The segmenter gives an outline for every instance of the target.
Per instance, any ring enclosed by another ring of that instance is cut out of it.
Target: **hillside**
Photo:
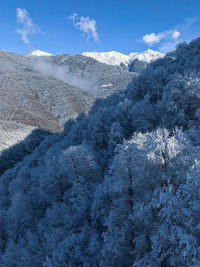
[[[77,266],[160,266],[198,266],[200,261],[200,233],[199,226],[200,182],[200,77],[200,37],[189,44],[181,43],[175,51],[152,63],[138,76],[133,79],[126,90],[115,93],[104,99],[97,99],[90,111],[66,122],[63,132],[47,137],[34,152],[0,177],[0,209],[1,215],[0,250],[0,261],[3,267],[14,266],[33,267],[37,266],[52,267]],[[54,63],[61,64],[66,60],[61,55]],[[72,60],[69,55],[66,61]],[[82,68],[79,63],[78,72]]]
[[[0,55],[2,64],[0,68],[0,80],[1,84],[0,88],[1,102],[1,119],[7,121],[14,121],[38,127],[46,130],[55,131],[59,131],[61,127],[57,118],[64,104],[68,107],[68,115],[66,112],[62,115],[67,119],[71,117],[76,116],[82,111],[88,110],[88,102],[92,105],[93,97],[79,89],[45,74],[38,72],[34,67],[30,58],[15,54],[1,51]]]
[[[77,55],[70,55],[52,56],[49,62],[59,67],[53,69],[54,74],[48,70],[49,65],[44,65],[46,60],[28,58],[17,54],[0,51],[1,64],[0,71],[1,118],[0,119],[14,121],[34,126],[48,130],[55,131],[59,130],[58,122],[62,123],[68,119],[76,116],[83,111],[88,111],[94,100],[97,96],[103,97],[110,94],[114,91],[123,90],[131,80],[134,75],[118,67],[108,66],[91,59]],[[66,71],[62,73],[64,77],[60,77],[54,73],[60,71],[59,66],[66,66]],[[105,85],[113,83],[112,88],[102,89]],[[89,85],[98,88],[92,88],[86,89],[81,85],[85,83],[85,87]],[[76,86],[73,83],[73,79],[77,79]],[[45,57],[36,57],[40,59]]]
[[[77,116],[82,112],[87,112],[92,105],[96,97],[104,97],[110,94],[114,91],[125,89],[128,84],[135,75],[118,67],[108,66],[91,59],[81,56],[64,55],[64,56],[51,56],[41,51],[33,54],[30,58],[20,55],[4,51],[0,51],[0,58],[1,62],[0,71],[0,107],[1,133],[0,156],[4,150],[9,148],[25,138],[34,130],[39,129],[49,132],[60,132],[65,121],[69,119]],[[51,58],[48,63],[41,58]],[[38,137],[38,142],[42,140]],[[24,150],[22,146],[21,154]],[[20,135],[16,134],[20,132]]]
[[[126,69],[124,69],[119,66],[115,66],[104,64],[92,58],[80,55],[63,54],[57,56],[51,57],[51,63],[61,66],[67,66],[68,72],[74,75],[79,78],[90,82],[90,85],[86,84],[87,90],[91,91],[90,87],[95,88],[93,89],[98,97],[104,98],[112,93],[124,90],[131,81],[138,73],[131,73]]]

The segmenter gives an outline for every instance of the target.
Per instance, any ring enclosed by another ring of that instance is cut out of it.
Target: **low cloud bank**
[[[88,73],[84,73],[83,72],[82,77],[78,77],[78,76],[70,72],[68,67],[67,65],[63,66],[59,66],[51,63],[47,61],[44,59],[38,59],[33,62],[34,69],[40,72],[51,76],[68,84],[79,88],[87,92],[96,96],[99,95],[99,82],[97,77],[93,76]]]

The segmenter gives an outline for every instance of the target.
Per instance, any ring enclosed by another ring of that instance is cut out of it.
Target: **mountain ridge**
[[[127,55],[121,53],[116,51],[102,52],[83,52],[82,55],[94,58],[100,61],[100,62],[112,65],[119,65],[122,63],[128,66],[130,63],[136,59],[149,63],[154,61],[165,56],[165,55],[159,52],[149,49],[139,53],[133,52]]]
[[[118,51],[98,52],[83,52],[81,55],[94,58],[95,59],[103,63],[111,65],[117,65],[124,64],[127,66],[132,63],[133,60],[137,59],[141,61],[144,61],[148,63],[152,62],[156,60],[165,56],[165,54],[149,49],[147,49],[142,52],[132,52],[127,55],[119,52]],[[40,50],[36,50],[27,56],[31,57],[35,57],[52,56],[57,56],[60,54],[56,55],[51,54]]]

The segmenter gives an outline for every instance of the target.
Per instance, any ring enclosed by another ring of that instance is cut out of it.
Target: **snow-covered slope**
[[[152,62],[156,60],[165,56],[165,55],[157,51],[151,50],[152,49],[148,49],[143,52],[141,53],[130,53],[129,56],[130,61],[128,62],[131,62],[136,59],[141,60],[139,61],[144,61],[148,63]]]
[[[50,54],[50,53],[39,50],[36,50],[29,55],[30,56],[32,57],[33,56],[52,56],[52,54]]]
[[[103,63],[105,63],[111,65],[120,65],[120,63],[123,63],[127,65],[129,64],[129,56],[115,51],[112,51],[108,52],[85,52],[81,54],[88,57],[91,57]]]
[[[133,60],[137,59],[141,61],[145,61],[147,63],[153,62],[159,58],[165,57],[163,56],[165,55],[159,52],[148,49],[143,52],[139,53],[136,53],[134,52],[127,55],[114,51],[106,52],[84,52],[82,55],[94,58],[99,61],[110,65],[119,65],[122,63],[126,65],[129,65]]]

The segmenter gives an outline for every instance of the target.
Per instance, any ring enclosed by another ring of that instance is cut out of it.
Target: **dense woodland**
[[[97,99],[87,115],[83,113],[76,118],[66,122],[62,133],[49,135],[31,154],[13,168],[6,171],[0,178],[0,267],[51,267],[78,266],[127,267],[132,266],[141,267],[200,266],[200,37],[189,44],[181,43],[175,51],[168,53],[165,57],[150,64],[140,75],[133,79],[126,90],[113,94],[105,99]]]

